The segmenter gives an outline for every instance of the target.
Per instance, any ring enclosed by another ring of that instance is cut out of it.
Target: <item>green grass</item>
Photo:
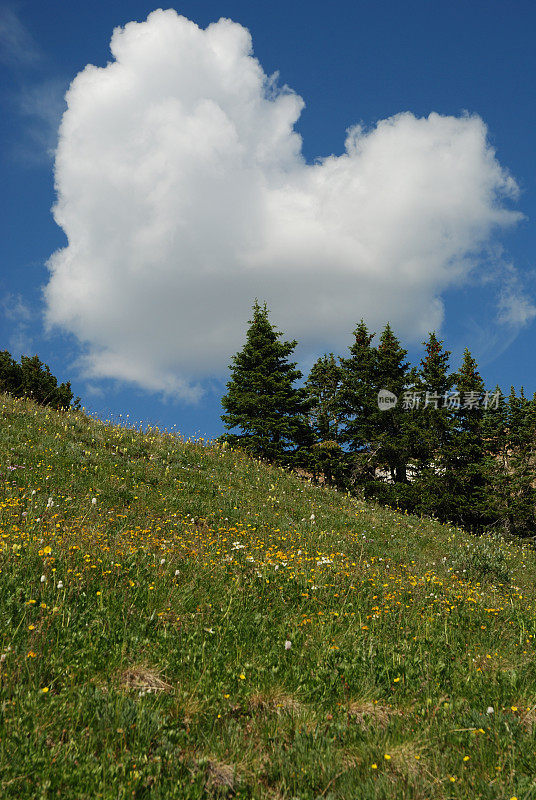
[[[79,412],[61,414],[0,395],[0,476],[3,487],[0,512],[0,798],[240,798],[307,799],[437,798],[536,799],[535,557],[531,547],[494,538],[476,539],[455,528],[381,508],[309,483],[220,446],[182,440],[156,430],[143,433],[94,421]]]

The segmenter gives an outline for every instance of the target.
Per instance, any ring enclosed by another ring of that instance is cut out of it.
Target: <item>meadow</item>
[[[386,509],[308,482],[217,443],[191,441],[154,429],[146,431],[100,422],[80,412],[58,412],[0,394],[0,797],[21,799],[236,798],[363,800],[414,798],[420,800],[528,800],[536,797],[535,555],[530,542],[505,541],[495,536],[474,537],[452,526]]]

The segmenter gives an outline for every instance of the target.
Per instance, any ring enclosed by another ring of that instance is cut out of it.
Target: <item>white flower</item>
[[[32,498],[36,493],[36,491],[34,488],[31,493]]]
[[[176,578],[180,573],[179,569],[176,569],[174,574]]]
[[[163,565],[164,564],[166,559],[165,558],[161,558],[163,559],[160,559],[160,565]]]
[[[38,523],[42,520],[39,518],[40,517],[36,518],[36,522]]]
[[[46,508],[50,508],[53,507],[54,503],[52,497],[49,497],[47,503]]]
[[[287,651],[291,649],[292,643],[290,640],[286,640],[285,643],[285,650],[287,650]]]
[[[91,503],[92,501],[92,505],[96,505],[97,501],[97,498],[95,497],[93,497]]]
[[[44,575],[42,575],[40,579],[40,582],[43,583],[46,581],[46,576]]]
[[[487,714],[490,715],[494,713],[494,708],[492,706],[488,706],[487,710]]]
[[[58,589],[62,589],[63,587],[63,583],[60,579],[60,581],[58,581],[57,586]]]
[[[310,520],[313,521],[315,520],[315,516],[313,512],[310,517]]]

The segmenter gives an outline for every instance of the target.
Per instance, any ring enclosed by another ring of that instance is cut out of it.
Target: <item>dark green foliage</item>
[[[346,463],[346,458],[340,444],[340,395],[342,371],[334,355],[330,353],[319,358],[313,366],[305,385],[309,404],[309,424],[313,439],[310,451],[310,458],[307,465],[314,476],[321,474],[331,483],[343,486]]]
[[[424,513],[431,513],[437,516],[447,518],[451,510],[444,496],[445,455],[453,434],[455,411],[448,403],[457,377],[450,372],[449,365],[450,352],[443,349],[443,343],[433,331],[424,343],[425,353],[416,376],[415,387],[419,401],[418,408],[412,410],[415,424],[415,457],[414,461],[416,509]]]
[[[231,366],[231,379],[227,384],[228,394],[222,398],[223,413],[222,420],[228,430],[239,428],[240,432],[228,434],[224,437],[230,444],[239,445],[253,455],[282,463],[299,463],[301,450],[312,443],[306,416],[308,407],[305,390],[294,385],[302,376],[295,363],[288,360],[296,345],[296,341],[281,341],[281,334],[269,321],[267,307],[255,302],[245,345],[233,358]]]
[[[505,398],[497,385],[494,394],[498,392],[496,403],[491,403],[485,411],[483,422],[483,432],[486,449],[488,455],[487,466],[487,498],[488,506],[492,514],[501,521],[501,526],[506,534],[513,533],[512,526],[513,500],[510,482],[510,459],[509,402]],[[514,392],[512,387],[511,399]]]
[[[459,395],[460,407],[456,409],[455,423],[450,439],[442,449],[443,454],[442,463],[444,467],[444,496],[443,513],[450,519],[458,522],[468,529],[477,530],[491,521],[486,501],[486,484],[487,462],[484,439],[484,409],[483,405],[484,383],[478,371],[476,362],[466,347],[460,371],[456,374],[456,390]]]
[[[509,409],[508,422],[509,440],[508,444],[510,456],[508,466],[507,484],[512,496],[509,520],[510,526],[509,532],[524,536],[534,536],[536,532],[535,519],[536,489],[534,485],[535,477],[536,408],[536,394],[529,402],[522,390],[518,398],[513,390],[509,399]]]
[[[377,369],[378,353],[372,342],[375,334],[370,332],[362,319],[354,331],[354,342],[349,349],[350,355],[346,358],[341,358],[342,377],[339,397],[341,418],[343,423],[340,435],[342,443],[346,446],[351,456],[351,469],[350,482],[355,485],[361,485],[374,479],[375,473],[371,443],[375,431],[378,417],[377,394]]]
[[[371,444],[375,453],[373,464],[383,470],[388,472],[395,483],[407,483],[407,466],[412,454],[414,442],[412,419],[399,401],[395,407],[387,411],[380,411],[376,404],[375,434]],[[381,334],[377,352],[377,388],[388,390],[400,398],[408,388],[412,381],[409,371],[409,364],[405,359],[407,352],[401,345],[388,323]]]
[[[41,361],[37,355],[30,357],[22,356],[19,365],[6,350],[0,353],[0,391],[6,392],[15,397],[27,397],[42,405],[48,405],[57,409],[68,408],[73,404],[73,395],[70,382],[62,383],[58,386],[57,380],[52,374],[48,366]],[[79,406],[79,398],[74,401],[75,408]]]
[[[393,505],[402,504],[406,507],[412,507],[411,490],[406,486],[408,482],[407,469],[414,447],[413,419],[401,403],[386,411],[380,410],[378,403],[378,393],[382,388],[401,398],[413,381],[404,350],[388,323],[383,331],[377,348],[372,346],[372,335],[362,320],[354,332],[355,340],[350,349],[350,357],[341,359],[342,374],[341,411],[345,423],[342,432],[342,439],[349,451],[352,468],[351,483],[364,487],[365,495]]]
[[[22,378],[20,365],[13,359],[8,351],[0,351],[0,391],[8,393],[16,397],[22,396]]]
[[[506,533],[524,536],[533,536],[535,532],[536,489],[534,485],[535,473],[536,399],[528,400],[524,395],[523,389],[518,397],[512,386],[507,404],[502,397],[497,409],[488,409],[485,418],[485,430],[488,437],[487,448],[492,455],[488,463],[488,503]]]
[[[302,376],[287,359],[297,342],[282,342],[268,320],[267,309],[256,304],[245,348],[233,359],[232,376],[223,404],[226,414],[222,417],[228,428],[240,427],[241,434],[229,434],[226,438],[254,454],[277,462],[303,467],[315,477],[390,506],[454,522],[475,533],[489,529],[526,537],[535,535],[536,482],[535,478],[536,396],[531,400],[512,391],[507,401],[498,389],[487,391],[471,353],[466,349],[458,373],[450,372],[449,352],[434,332],[429,334],[419,368],[411,368],[404,349],[388,323],[376,344],[363,319],[356,327],[348,356],[338,360],[333,353],[320,357],[313,366],[302,391],[292,384]],[[378,391],[390,391],[398,400],[386,410],[380,408]]]
[[[507,403],[497,387],[494,392],[486,391],[475,360],[467,349],[458,374],[449,370],[449,353],[434,332],[429,335],[419,370],[408,369],[404,352],[388,325],[377,348],[372,347],[372,336],[362,321],[355,332],[356,339],[349,359],[341,359],[342,370],[341,411],[344,423],[342,438],[352,457],[353,485],[361,483],[366,496],[385,504],[432,515],[442,520],[453,521],[475,532],[498,526],[504,533],[534,537],[536,498],[535,478],[536,400],[528,401],[523,394],[518,398],[513,390]],[[379,388],[388,389],[398,396],[399,404],[385,412],[378,412],[376,394]]]
[[[309,419],[316,440],[322,442],[333,440],[337,441],[339,437],[339,395],[342,375],[342,371],[333,353],[319,358],[314,364],[308,377],[305,385],[310,402]]]

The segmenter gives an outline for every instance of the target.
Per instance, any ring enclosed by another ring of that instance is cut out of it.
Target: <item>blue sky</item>
[[[524,218],[490,225],[491,207],[463,229],[464,205],[456,206],[456,223],[444,236],[479,239],[466,258],[461,244],[447,263],[472,261],[459,280],[443,280],[440,259],[431,289],[423,266],[417,268],[416,289],[412,291],[412,267],[392,278],[400,283],[399,304],[408,306],[407,315],[397,309],[396,293],[385,299],[386,315],[399,315],[402,339],[414,360],[420,355],[418,330],[408,317],[434,318],[430,308],[438,297],[443,305],[440,333],[457,361],[464,346],[470,346],[489,385],[524,385],[529,394],[536,391],[532,354],[536,343],[533,302],[536,289],[534,274],[536,191],[534,159],[536,49],[533,40],[536,10],[531,2],[372,2],[299,3],[186,2],[173,8],[203,29],[225,16],[250,31],[254,54],[267,77],[278,71],[279,86],[288,85],[306,103],[293,129],[301,136],[305,164],[344,152],[347,129],[359,123],[372,132],[379,121],[410,111],[411,120],[394,124],[395,138],[375,136],[359,140],[365,156],[354,166],[359,179],[378,153],[390,165],[389,142],[402,154],[393,164],[397,177],[402,158],[410,158],[412,134],[427,146],[452,135],[454,152],[475,150],[463,114],[478,115],[487,129],[486,147],[466,170],[487,169],[492,147],[496,166],[466,185],[468,194],[509,173],[519,189],[492,202],[508,213],[520,212]],[[158,361],[158,344],[135,363],[129,361],[128,341],[115,353],[113,341],[99,337],[110,321],[109,313],[102,325],[95,307],[77,312],[74,294],[60,280],[46,303],[42,292],[51,279],[46,264],[51,255],[68,244],[65,233],[54,220],[54,152],[67,86],[88,63],[103,67],[111,60],[110,41],[114,27],[144,21],[156,6],[142,2],[88,3],[52,1],[6,4],[0,8],[1,86],[1,215],[0,330],[3,347],[16,355],[37,353],[61,379],[70,379],[85,406],[103,418],[140,420],[210,436],[221,433],[219,400],[226,377],[226,346],[210,348],[211,323],[215,341],[236,342],[224,313],[217,317],[209,303],[192,308],[182,287],[190,278],[174,272],[170,287],[178,296],[177,317],[203,320],[204,344],[199,346],[198,366],[183,355]],[[287,284],[271,262],[296,244],[282,220],[295,228],[304,221],[296,215],[296,184],[281,201],[292,205],[289,213],[273,208],[284,194],[279,184],[267,200],[272,215],[261,231],[274,230],[280,244],[255,256],[259,271],[251,286],[267,293],[274,319],[289,335],[305,342],[297,357],[304,366],[327,349],[342,353],[344,338],[336,323],[339,311],[323,307],[321,265],[307,270],[308,250],[298,247],[291,268],[301,279]],[[121,253],[108,263],[99,249],[101,226],[114,225],[114,206],[104,215],[84,215],[91,198],[82,188],[78,195],[74,177],[91,174],[79,169],[80,152],[106,153],[108,159],[121,159],[113,131],[73,156],[79,120],[92,119],[86,135],[106,126],[106,106],[93,98],[89,79],[73,92],[71,126],[64,134],[65,170],[61,178],[68,232],[91,227],[95,240],[85,256],[85,279],[96,274],[106,287],[106,270],[122,270]],[[196,235],[189,244],[189,259],[196,261],[195,243],[213,240],[218,253],[229,245],[217,228],[226,177],[215,188],[208,182],[205,196],[191,201],[203,209],[207,196],[217,197],[200,224],[190,208],[186,216]],[[363,290],[364,271],[351,279],[356,322],[377,302],[374,320],[381,318],[382,286],[374,276]],[[163,83],[176,45],[170,45],[169,60],[157,42],[152,81],[133,102],[148,109]],[[397,208],[385,219],[380,212],[367,223],[379,237],[408,248],[407,265],[419,260],[391,220],[401,216]],[[244,332],[253,299],[246,290],[229,312]],[[414,128],[413,119],[426,119],[430,113],[461,121],[432,133],[429,125]],[[358,229],[361,217],[350,192],[328,215],[348,214]],[[132,111],[121,106],[113,120],[118,137],[128,135]],[[249,186],[247,177],[232,186],[237,207],[260,189]],[[373,252],[371,271],[395,270],[382,247]],[[317,201],[310,169],[295,179],[309,200]],[[140,297],[125,291],[126,318],[140,312]],[[134,75],[139,67],[134,39],[123,62]],[[178,68],[188,70],[186,32],[177,30],[176,47],[186,52]],[[169,197],[183,209],[179,165]],[[500,322],[497,309],[508,287],[510,322]],[[233,120],[246,138],[258,121]],[[226,262],[218,262],[224,308],[226,288]],[[193,350],[197,345],[184,339],[179,326],[177,348]],[[48,331],[44,322],[48,304],[58,325]],[[144,343],[158,324],[158,308],[152,308],[153,321],[144,334]],[[293,326],[286,295],[290,294],[300,323]],[[175,24],[171,17],[160,18],[158,36]],[[158,364],[149,382],[140,377],[146,364]],[[319,247],[329,262],[331,231]],[[162,303],[162,295],[145,293],[147,305]],[[290,135],[277,145],[280,163],[283,149],[292,146]],[[154,225],[150,253],[161,252]],[[247,261],[243,244],[228,256]],[[180,273],[184,242],[179,241],[175,252]],[[241,48],[222,31],[224,47]],[[121,330],[121,293],[114,297]],[[454,196],[445,206],[445,213],[462,200]],[[182,380],[201,388],[202,392],[185,390]],[[286,174],[294,174],[297,162],[285,163]],[[438,172],[437,184],[440,194],[446,176]],[[253,69],[251,59],[242,53],[244,68]],[[90,259],[104,258],[96,273]],[[200,37],[192,58],[206,46]],[[206,284],[209,295],[213,273],[208,270]],[[269,180],[282,165],[269,166]],[[160,292],[165,291],[167,276],[162,273]],[[171,321],[160,335],[175,331]],[[200,172],[189,177],[197,188]],[[207,93],[207,79],[196,91]]]

